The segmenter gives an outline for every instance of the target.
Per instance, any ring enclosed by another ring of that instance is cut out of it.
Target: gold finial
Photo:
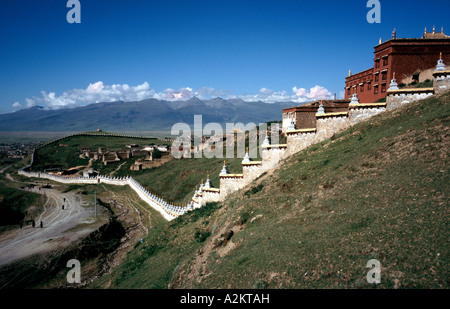
[[[433,25],[433,35],[435,32],[435,25]]]
[[[207,173],[207,179],[211,178],[210,177],[209,173],[208,175]]]
[[[349,70],[348,75],[349,76],[351,76],[351,70]]]
[[[427,32],[427,28],[425,26],[424,34],[428,33]]]
[[[224,160],[224,165],[226,165],[226,160]]]
[[[203,179],[201,179],[201,184],[203,184]]]
[[[442,60],[442,52],[440,52],[440,60]]]
[[[395,79],[395,72],[393,72],[393,79]]]
[[[246,151],[248,154],[248,147],[246,147]]]
[[[380,45],[382,42],[382,38],[380,36],[379,43]]]

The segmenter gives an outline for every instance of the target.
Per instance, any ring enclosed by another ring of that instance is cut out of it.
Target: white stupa
[[[438,71],[445,71],[446,69],[446,67],[443,61],[442,56],[442,51],[440,54],[440,59],[439,59],[436,67],[435,72]]]
[[[398,87],[398,85],[395,78],[395,71],[393,74],[393,79],[392,79],[390,84],[388,90],[396,90],[400,89]]]

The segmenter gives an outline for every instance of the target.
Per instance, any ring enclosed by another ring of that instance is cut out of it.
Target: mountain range
[[[298,103],[290,102],[267,103],[261,102],[247,102],[240,99],[231,99],[227,100],[220,98],[204,100],[194,97],[186,101],[168,101],[153,99],[148,99],[140,101],[128,102],[124,101],[96,103],[80,107],[68,109],[49,110],[39,106],[24,109],[11,113],[0,115],[0,131],[47,131],[51,132],[64,131],[92,131],[100,127],[104,130],[111,131],[123,130],[132,131],[164,130],[169,129],[176,123],[182,122],[192,125],[194,121],[194,115],[202,115],[203,125],[210,122],[216,122],[222,125],[226,123],[236,123],[240,122],[244,124],[252,122],[256,124],[276,120],[282,120],[282,109],[298,105]]]

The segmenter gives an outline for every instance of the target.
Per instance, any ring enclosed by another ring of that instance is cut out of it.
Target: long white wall
[[[27,177],[31,177],[51,180],[57,182],[68,184],[99,184],[103,183],[111,185],[116,185],[123,186],[128,185],[137,193],[140,198],[157,211],[168,221],[172,220],[178,216],[192,209],[192,205],[186,207],[176,206],[167,202],[153,194],[146,189],[134,179],[131,177],[124,177],[122,178],[118,177],[98,176],[89,178],[87,177],[63,177],[41,172],[27,172],[24,167],[18,171],[19,174]]]

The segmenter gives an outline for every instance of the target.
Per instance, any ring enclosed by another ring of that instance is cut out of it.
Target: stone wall
[[[289,134],[287,137],[287,143],[288,147],[287,151],[287,155],[292,155],[308,147],[316,142],[317,135],[316,132],[307,132],[303,133]]]
[[[349,117],[345,116],[338,116],[336,117],[322,117],[317,120],[317,131],[314,143],[321,142],[346,129],[350,126],[350,122]]]
[[[353,125],[365,120],[380,113],[387,110],[385,107],[367,107],[369,108],[361,107],[355,107],[355,108],[349,110],[350,125]]]
[[[226,175],[228,176],[220,176],[220,199],[223,200],[230,194],[241,189],[245,187],[246,183],[243,176],[230,176]]]
[[[442,93],[446,91],[450,90],[450,70],[445,70],[447,71],[435,72],[434,75],[435,79],[434,80],[434,85],[435,93],[438,94]]]
[[[204,205],[207,203],[218,202],[223,201],[221,200],[220,189],[210,188],[212,189],[203,189],[202,194],[201,200],[201,204]]]
[[[391,91],[389,90],[386,100],[387,106],[386,105],[387,110],[392,110],[397,108],[403,105],[417,100],[421,100],[431,96],[435,93],[433,88],[417,88],[415,89],[403,89]]]

